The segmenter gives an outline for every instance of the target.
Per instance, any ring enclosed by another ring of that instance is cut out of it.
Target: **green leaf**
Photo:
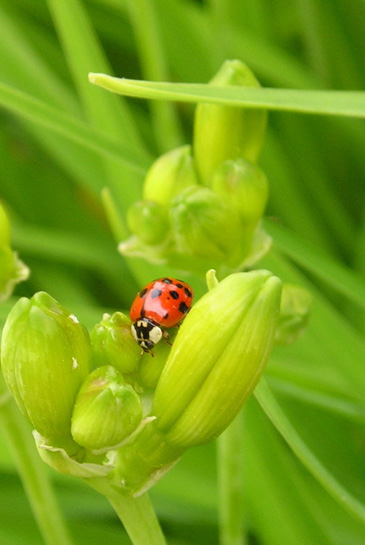
[[[186,102],[206,102],[251,108],[261,107],[265,109],[325,115],[335,115],[365,118],[365,92],[355,91],[317,91],[263,88],[253,89],[245,89],[234,87],[219,88],[211,85],[155,82],[142,81],[111,77],[104,74],[98,74],[90,73],[89,80],[93,83],[118,94],[134,97],[161,100],[172,100]]]

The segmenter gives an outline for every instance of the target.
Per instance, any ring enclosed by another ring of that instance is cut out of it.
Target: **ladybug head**
[[[133,337],[138,344],[144,352],[148,352],[152,353],[151,351],[154,347],[161,339],[163,335],[162,331],[160,327],[150,320],[146,318],[142,318],[131,324],[131,330]]]

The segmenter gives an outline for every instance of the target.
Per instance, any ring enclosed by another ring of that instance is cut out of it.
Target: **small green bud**
[[[10,246],[10,226],[4,207],[3,207],[0,202],[0,247],[5,246]]]
[[[29,420],[37,431],[47,439],[66,440],[70,438],[71,418],[75,399],[78,391],[90,368],[90,344],[87,331],[78,321],[76,317],[65,310],[58,302],[45,292],[39,292],[30,299],[22,298],[18,301],[9,314],[3,330],[1,345],[1,359],[3,375],[9,389],[23,413]]]
[[[268,271],[260,270],[246,273],[236,273],[227,277],[198,301],[185,319],[178,333],[155,392],[152,414],[156,416],[156,424],[159,431],[164,434],[168,443],[180,448],[184,448],[205,443],[219,435],[235,417],[253,390],[263,372],[272,347],[280,303],[281,281]]]
[[[140,353],[140,349],[132,337],[130,327],[131,323],[129,318],[120,312],[116,312],[111,315],[105,314],[102,320],[99,324],[95,325],[91,332],[92,355],[95,366],[98,367],[108,365],[112,366],[123,374],[135,373],[141,360]]]
[[[168,205],[172,198],[186,188],[197,184],[198,180],[191,152],[191,146],[186,145],[168,152],[158,158],[152,165],[147,173],[144,183],[143,194],[143,199],[157,202],[163,205]]]
[[[241,239],[241,227],[238,215],[235,209],[230,208],[222,199],[208,188],[200,187],[192,187],[185,190],[172,201],[170,208],[170,221],[178,253],[186,255],[209,260],[210,266],[223,262],[236,261]]]
[[[250,228],[256,227],[264,212],[268,197],[268,184],[266,176],[259,167],[243,159],[229,160],[221,164],[216,171],[212,181],[211,189],[239,212],[241,220],[244,226]]]
[[[16,284],[27,279],[29,275],[29,268],[18,258],[17,253],[13,251],[9,246],[2,246],[0,249],[0,302],[6,300],[11,294]]]
[[[209,185],[213,175],[220,164],[226,160],[231,159],[243,158],[253,162],[257,160],[262,146],[266,128],[267,115],[265,109],[259,109],[227,106],[219,104],[199,103],[196,109],[194,128],[194,154],[199,175],[203,183]],[[237,60],[232,60],[224,63],[219,71],[210,83],[216,86],[222,86],[258,87],[260,86],[254,75],[245,64]]]
[[[291,344],[303,333],[308,323],[311,311],[312,297],[308,291],[298,286],[284,283],[283,287],[279,317],[275,340],[279,344]]]
[[[167,217],[167,212],[164,206],[158,202],[143,200],[134,203],[129,209],[127,213],[127,224],[132,234],[135,235],[141,239],[143,243],[152,245],[156,244],[160,245],[166,237],[169,229]]]
[[[116,447],[135,431],[142,421],[142,408],[140,398],[130,385],[126,384],[121,374],[110,366],[103,366],[93,371],[85,380],[77,396],[72,418],[71,432],[74,439],[77,443],[92,451],[111,450]]]

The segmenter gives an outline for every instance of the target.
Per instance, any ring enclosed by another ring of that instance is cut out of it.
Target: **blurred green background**
[[[104,72],[126,78],[207,83],[226,59],[239,58],[248,64],[264,87],[303,89],[362,90],[365,82],[364,2],[360,0],[293,0],[289,3],[282,0],[142,0],[0,0],[0,198],[9,213],[13,229],[12,244],[31,271],[31,276],[0,309],[1,325],[16,298],[45,289],[90,328],[109,309],[127,309],[141,284],[169,272],[140,260],[125,261],[117,251],[117,240],[108,224],[100,194],[108,186],[122,221],[118,233],[126,234],[123,218],[129,204],[140,197],[144,173],[155,157],[176,145],[191,142],[194,107],[189,104],[170,104],[120,98],[88,84],[87,72]],[[274,238],[274,250],[262,263],[286,280],[306,286],[314,295],[313,317],[307,332],[291,347],[275,349],[266,377],[290,423],[289,431],[261,400],[250,400],[245,411],[245,493],[250,545],[365,544],[365,398],[365,313],[365,131],[364,120],[277,112],[270,114],[268,132],[260,163],[271,184],[266,227]],[[179,545],[218,544],[215,445],[189,451],[180,463],[154,488],[151,495],[170,544]],[[50,471],[66,519],[76,543],[129,543],[107,501],[79,483]],[[0,545],[32,545],[42,542],[9,451],[0,435]],[[203,280],[191,277],[190,282],[201,292]]]

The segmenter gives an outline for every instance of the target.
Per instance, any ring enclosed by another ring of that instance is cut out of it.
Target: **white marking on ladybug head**
[[[161,339],[163,335],[161,328],[157,326],[156,326],[152,328],[149,333],[149,339],[154,345],[158,343]]]

